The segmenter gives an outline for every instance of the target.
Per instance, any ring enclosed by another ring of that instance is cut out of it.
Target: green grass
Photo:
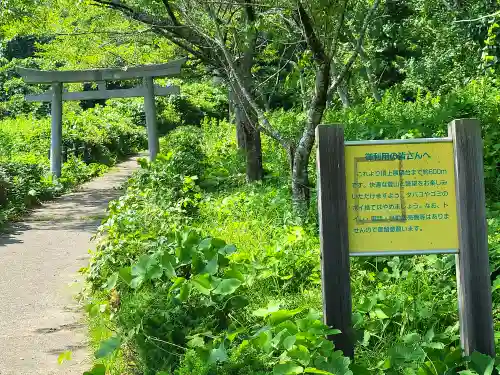
[[[293,215],[287,178],[278,178],[260,183],[238,185],[211,192],[205,192],[194,226],[236,245],[239,251],[236,257],[256,261],[273,270],[267,280],[250,298],[257,306],[265,304],[269,300],[277,300],[288,308],[315,308],[321,311],[322,303],[319,268],[319,242],[317,228],[313,217],[310,225],[301,226]],[[356,315],[360,320],[357,325],[361,332],[361,343],[358,347],[358,362],[375,370],[380,358],[387,358],[390,347],[404,336],[413,332],[423,335],[432,327],[439,333],[454,329],[455,334],[458,317],[453,258],[449,256],[420,256],[416,257],[375,258],[352,259],[351,263],[353,304]],[[214,138],[211,133],[205,133],[206,144],[213,147],[223,143],[229,144],[234,137],[230,128],[226,128],[226,141],[217,133]],[[300,266],[309,260],[315,267],[308,276],[309,280],[297,281]],[[290,275],[292,270],[295,271],[291,280],[296,282],[291,293],[277,281]]]
[[[229,318],[239,326],[247,328],[262,324],[252,312],[270,305],[278,305],[283,309],[322,310],[321,275],[318,230],[313,200],[309,218],[301,223],[293,214],[285,156],[267,139],[262,145],[269,161],[265,181],[247,184],[242,168],[242,156],[237,149],[233,126],[223,122],[216,124],[206,120],[199,135],[180,132],[163,142],[171,155],[139,172],[133,179],[125,197],[113,206],[111,218],[105,229],[107,234],[94,256],[89,281],[98,288],[121,267],[134,265],[142,254],[152,254],[163,246],[159,241],[184,227],[192,228],[208,236],[219,238],[236,246],[238,251],[230,257],[231,262],[248,265],[243,292],[249,303],[244,309],[230,314]],[[367,257],[351,259],[351,279],[354,325],[357,342],[355,364],[364,367],[372,374],[414,374],[426,364],[441,369],[437,373],[444,374],[446,366],[456,363],[458,370],[466,368],[459,358],[458,314],[454,256],[446,255],[404,257]],[[114,319],[99,316],[99,330],[109,325],[123,334],[147,316],[148,328],[157,324],[158,340],[170,340],[164,332],[166,326],[179,329],[171,318],[177,314],[193,314],[193,321],[185,322],[182,328],[191,335],[214,329],[213,320],[217,312],[203,310],[203,295],[194,293],[186,304],[171,305],[170,294],[171,281],[163,279],[153,282],[143,289],[131,292],[121,283],[116,288],[123,302]],[[156,375],[145,353],[146,343],[132,340],[119,354],[107,363],[111,374],[132,374],[136,371]],[[178,375],[194,371],[204,374],[239,374],[230,369],[243,367],[236,346],[228,349],[229,363],[213,369],[190,349],[180,361],[171,361],[168,371]],[[500,226],[494,204],[490,210],[490,241],[492,269],[499,269]],[[199,187],[194,186],[181,175],[183,162],[198,176]],[[500,281],[494,281],[494,309],[498,312],[500,301]],[[110,296],[99,291],[95,295],[109,305]],[[198,136],[203,149],[190,154]],[[123,366],[125,356],[136,365],[125,370]],[[191,205],[189,209],[180,208],[178,203],[186,200]],[[500,315],[495,313],[495,327],[499,332]],[[207,319],[195,320],[199,308]],[[270,365],[273,361],[264,355],[266,363]],[[442,361],[447,355],[450,359],[448,365]],[[93,334],[96,343],[100,336]],[[263,355],[258,349],[255,356]]]
[[[116,328],[110,323],[109,314],[108,298],[103,292],[100,297],[100,303],[96,303],[99,298],[98,294],[94,296],[94,302],[99,308],[99,312],[95,311],[91,312],[87,315],[89,351],[94,354],[100,347],[101,343],[114,336]],[[127,373],[128,367],[126,357],[121,350],[106,359],[106,361],[96,361],[96,363],[101,363],[105,362],[117,374]]]
[[[83,111],[77,107],[66,106],[65,120],[63,126],[63,149],[65,154],[61,177],[56,181],[49,172],[50,126],[50,119],[31,116],[20,116],[16,118],[7,118],[0,121],[0,225],[10,220],[14,220],[25,214],[28,209],[42,201],[52,198],[72,189],[82,183],[102,174],[119,159],[136,152],[144,147],[146,139],[144,129],[134,126],[130,118],[124,117],[110,108],[97,107],[91,110]]]

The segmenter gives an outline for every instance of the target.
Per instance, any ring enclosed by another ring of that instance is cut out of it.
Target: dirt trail
[[[109,201],[120,196],[119,188],[137,167],[136,157],[120,164],[107,174],[84,185],[77,191],[47,203],[35,211],[22,222],[13,224],[0,238],[0,375],[80,375],[91,366],[91,358],[86,346],[87,330],[83,314],[74,297],[82,287],[82,279],[78,273],[79,269],[87,265],[89,258],[88,250],[92,247],[91,238],[105,213]],[[57,365],[58,354],[68,350],[73,351],[73,360],[62,365]]]

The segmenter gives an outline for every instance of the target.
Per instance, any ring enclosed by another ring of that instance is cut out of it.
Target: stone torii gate
[[[148,137],[149,159],[154,160],[159,150],[159,144],[156,123],[156,115],[155,96],[166,96],[180,93],[179,86],[160,87],[153,84],[154,78],[174,76],[180,74],[182,66],[186,60],[181,59],[164,64],[149,65],[133,67],[125,69],[116,68],[112,69],[101,69],[74,71],[46,71],[17,67],[16,70],[27,84],[51,84],[51,89],[43,94],[27,95],[25,99],[31,102],[51,102],[51,135],[50,170],[56,177],[60,177],[61,173],[62,151],[62,101],[67,100],[73,101],[88,100],[100,100],[114,98],[144,97],[144,105]],[[118,89],[110,90],[106,89],[106,81],[127,80],[132,79],[142,79],[142,85],[128,89]],[[96,82],[98,86],[97,91],[69,92],[63,90],[63,83],[83,83],[85,82]]]

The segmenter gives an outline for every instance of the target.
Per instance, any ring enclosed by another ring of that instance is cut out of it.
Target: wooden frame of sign
[[[350,284],[350,256],[378,256],[436,254],[456,254],[456,261],[461,341],[465,356],[475,351],[495,357],[495,350],[487,234],[481,129],[479,121],[472,119],[461,119],[450,122],[448,138],[381,141],[345,142],[343,126],[337,125],[321,125],[316,129],[317,145],[318,198],[320,232],[324,318],[326,324],[343,332],[331,338],[344,355],[354,357],[354,338],[351,319],[352,307]]]
[[[154,85],[154,78],[174,76],[180,74],[182,66],[187,60],[181,59],[167,63],[133,67],[125,69],[99,69],[75,71],[45,71],[18,67],[16,70],[27,84],[51,84],[51,89],[46,93],[34,95],[27,95],[25,99],[32,102],[51,102],[51,130],[50,169],[54,176],[60,177],[62,164],[62,101],[97,100],[117,98],[144,97],[144,105],[148,137],[149,159],[154,160],[159,150],[159,143],[156,125],[156,115],[155,96],[165,96],[179,94],[181,90],[176,86],[161,87]],[[128,79],[142,79],[142,85],[129,89],[122,89],[110,90],[106,89],[106,81],[115,80],[126,80]],[[78,83],[80,82],[96,82],[98,86],[98,91],[69,92],[63,91],[63,83]]]

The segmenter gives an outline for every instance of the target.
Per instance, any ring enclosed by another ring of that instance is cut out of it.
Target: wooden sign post
[[[337,349],[342,350],[345,356],[354,357],[354,340],[351,321],[352,309],[350,278],[349,243],[346,192],[346,169],[344,146],[344,132],[342,126],[319,126],[316,130],[316,136],[318,147],[317,163],[318,177],[318,205],[320,232],[322,279],[323,305],[325,324],[340,330],[341,334],[332,337]]]
[[[452,140],[454,145],[455,175],[457,186],[456,193],[457,199],[460,252],[456,257],[457,282],[459,302],[460,330],[462,347],[466,355],[476,351],[495,357],[494,329],[493,325],[491,287],[489,263],[483,163],[483,146],[479,121],[470,119],[456,120],[449,124],[449,136]]]
[[[62,164],[61,160],[62,148],[62,102],[66,100],[98,100],[114,98],[144,97],[144,105],[148,135],[149,160],[154,160],[159,150],[159,143],[156,124],[156,117],[155,96],[166,96],[180,93],[179,87],[175,86],[160,87],[154,85],[153,79],[159,77],[166,77],[180,74],[181,68],[186,60],[182,59],[165,64],[139,66],[126,69],[102,69],[75,71],[44,71],[17,67],[17,71],[26,83],[33,84],[52,84],[51,91],[42,94],[25,96],[27,101],[36,102],[36,101],[51,102],[51,150],[50,154],[51,164],[51,171],[56,177],[60,177]],[[110,90],[106,89],[106,81],[129,79],[142,79],[142,85],[134,88]],[[98,91],[70,92],[63,92],[63,83],[79,83],[96,81],[98,85]]]
[[[343,127],[322,125],[317,128],[318,158],[318,193],[324,309],[324,318],[327,325],[341,330],[342,334],[332,337],[338,349],[351,358],[355,352],[351,323],[351,301],[349,271],[349,256],[379,256],[437,254],[457,254],[457,282],[462,345],[465,355],[477,351],[494,357],[495,353],[489,268],[481,135],[480,125],[478,120],[454,120],[449,126],[449,137],[443,138],[344,142]]]

